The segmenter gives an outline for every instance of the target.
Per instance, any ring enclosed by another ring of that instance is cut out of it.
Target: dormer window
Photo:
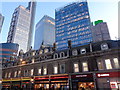
[[[65,53],[63,52],[61,52],[60,55],[61,59],[63,57],[65,57]]]
[[[81,54],[85,54],[86,52],[86,50],[87,49],[83,48],[80,50]]]
[[[58,54],[56,52],[54,55],[54,59],[57,58],[58,58]]]
[[[76,49],[72,51],[72,55],[74,56],[78,55],[78,51]]]
[[[44,53],[47,53],[48,51],[48,49],[44,49]]]
[[[43,50],[40,50],[40,54],[44,53],[43,52]]]
[[[108,48],[108,44],[107,43],[103,43],[102,45],[101,43],[101,50],[107,50]]]

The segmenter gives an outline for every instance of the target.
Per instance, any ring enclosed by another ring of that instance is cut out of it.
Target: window
[[[112,65],[111,64],[110,59],[106,59],[105,61],[106,69],[112,69]]]
[[[38,69],[38,74],[41,75],[41,68]]]
[[[73,50],[72,53],[73,56],[79,55],[78,54],[77,50]]]
[[[43,52],[43,50],[40,50],[40,54],[44,53]]]
[[[82,48],[80,52],[82,53],[80,54],[85,54],[86,53],[86,49],[84,48]]]
[[[61,52],[60,55],[61,59],[63,57],[65,57],[65,56],[64,52]]]
[[[8,76],[9,79],[11,77],[11,73],[9,73]]]
[[[18,71],[18,76],[22,75],[21,74],[21,71]]]
[[[79,72],[79,67],[78,63],[74,63],[74,72]]]
[[[33,58],[32,58],[32,62],[33,64],[35,59]]]
[[[103,63],[100,59],[98,62],[98,68],[99,70],[103,70],[104,69],[103,64]]]
[[[43,70],[43,74],[46,75],[47,74],[47,70],[46,66]]]
[[[107,43],[103,43],[102,45],[101,43],[101,50],[107,50],[108,48],[108,44]]]
[[[15,78],[17,75],[17,71],[15,71],[14,76]]]
[[[114,58],[113,60],[115,69],[116,68],[119,68],[119,65],[118,58]]]
[[[31,69],[31,76],[33,76],[34,70],[35,69]]]
[[[83,68],[83,71],[88,71],[88,66],[87,62],[83,62],[82,64]]]
[[[7,72],[5,75],[5,78],[7,78]]]
[[[35,54],[35,52],[32,52],[33,57]]]
[[[46,49],[45,48],[44,53],[47,53],[48,51],[48,49]]]
[[[56,66],[54,66],[54,74],[57,74],[58,72],[58,67]]]
[[[65,64],[61,64],[60,67],[60,73],[65,73]]]
[[[58,58],[58,54],[56,52],[54,55],[54,59],[57,58]]]

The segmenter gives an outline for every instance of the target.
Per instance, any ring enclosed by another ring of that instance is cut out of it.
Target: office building
[[[22,49],[25,53],[28,49],[29,50],[30,47],[32,42],[33,28],[34,24],[34,20],[35,12],[36,2],[29,2],[29,4],[27,8],[23,7],[25,6],[20,6],[16,8],[12,16],[12,18],[10,26],[8,35],[7,40],[8,43],[18,43],[19,45],[19,50],[20,50]]]
[[[67,40],[71,40],[72,42],[72,47],[79,46],[87,44],[92,41],[92,37],[90,27],[90,18],[89,13],[88,6],[87,2],[75,2],[73,3],[68,5],[62,8],[56,9],[55,14],[55,22],[56,26],[55,24],[56,34],[56,41],[57,49],[59,50],[68,48],[67,42],[69,41]]]
[[[4,19],[4,15],[3,17],[1,13],[0,16],[0,34],[1,32]]]
[[[108,27],[106,22],[103,22],[103,20],[97,20],[99,21],[95,21],[93,26],[91,26],[92,35],[93,39],[93,42],[97,42],[107,40],[111,40]]]
[[[15,43],[0,43],[0,61],[3,65],[3,69],[4,68],[8,67],[16,62],[18,49],[19,47],[19,45]]]
[[[53,18],[46,15],[37,23],[35,33],[34,48],[35,49],[39,49],[41,45],[48,46],[52,46],[55,41],[55,20]]]

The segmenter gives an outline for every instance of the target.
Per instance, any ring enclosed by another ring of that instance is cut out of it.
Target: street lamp
[[[32,84],[34,83],[34,77],[31,77],[30,82],[30,90],[32,90],[32,86],[33,88]]]

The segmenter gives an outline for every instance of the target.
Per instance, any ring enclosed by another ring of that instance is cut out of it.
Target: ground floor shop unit
[[[7,79],[2,81],[3,88],[20,88],[24,89],[41,90],[51,90],[49,89],[54,90],[120,90],[120,71],[105,72],[104,70],[104,72],[100,71],[102,72],[86,73],[88,72],[84,73],[67,74],[45,75],[43,76],[37,76],[26,78],[25,77],[21,79],[22,78]]]
[[[98,90],[120,90],[120,71],[116,71],[118,72],[106,72],[96,73],[96,77]]]

